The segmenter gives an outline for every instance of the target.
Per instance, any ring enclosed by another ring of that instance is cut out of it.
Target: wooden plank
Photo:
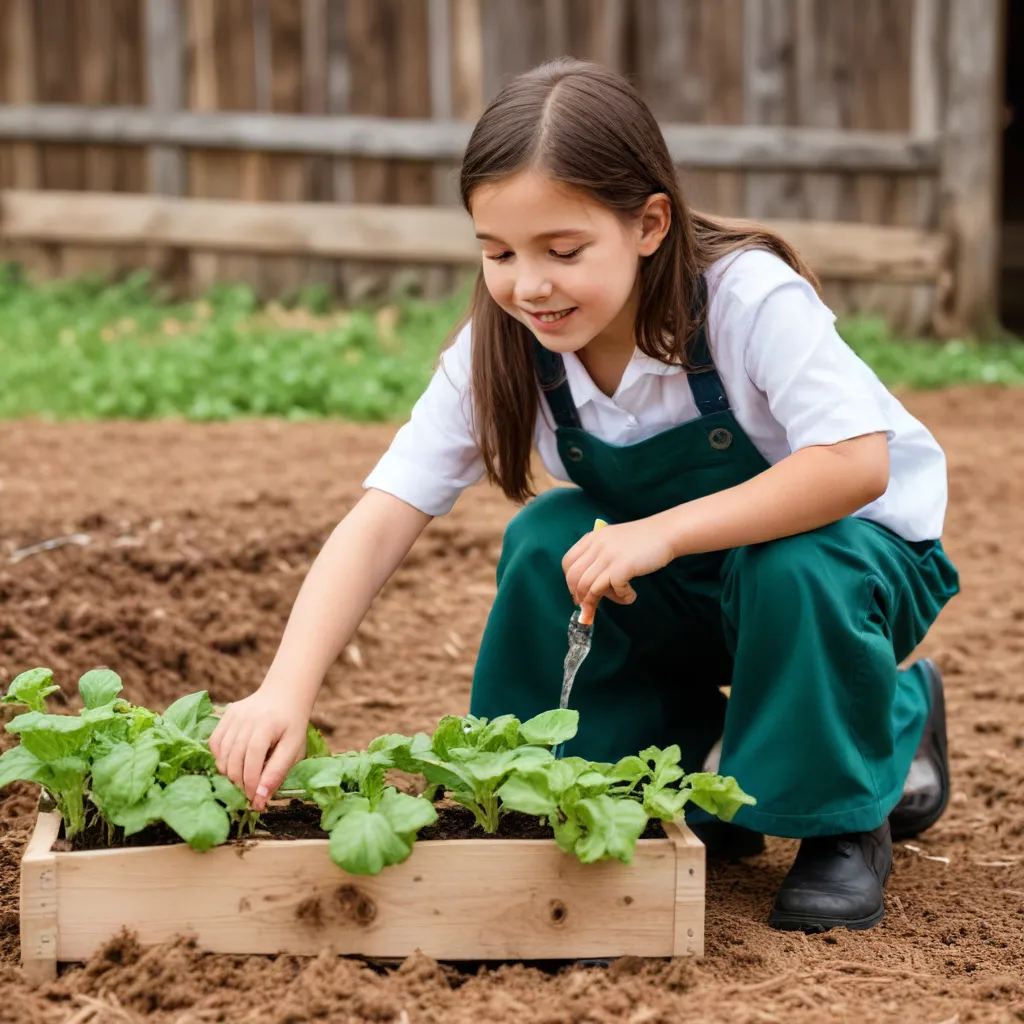
[[[185,99],[183,57],[183,34],[181,0],[146,0],[145,15],[145,31],[148,104],[154,114],[165,115],[179,111]],[[149,191],[165,195],[183,195],[186,187],[186,165],[184,155],[179,147],[155,144],[149,150]]]
[[[479,263],[479,250],[469,218],[460,209],[366,204],[252,203],[156,197],[7,190],[0,194],[0,237],[10,240],[71,241],[92,244],[172,244],[199,249],[269,253],[292,253],[404,262],[445,262],[470,265]],[[949,245],[945,234],[912,228],[811,221],[766,220],[766,225],[787,237],[827,279],[933,282],[946,270]]]
[[[302,22],[301,33],[302,110],[307,113],[324,115],[328,108],[329,71],[328,56],[330,19],[327,0],[302,0],[301,13]],[[320,202],[330,201],[333,197],[332,188],[332,160],[323,156],[312,156],[305,163],[305,195],[307,199]],[[323,286],[333,293],[335,287],[336,263],[330,260],[309,260],[306,268],[307,284]]]
[[[21,860],[20,883],[20,938],[22,971],[30,984],[39,984],[56,979],[58,954],[58,886],[56,858],[52,848],[60,829],[61,819],[59,814],[51,811],[39,813],[32,836]]]
[[[290,153],[319,153],[344,157],[433,161],[460,159],[472,127],[464,122],[376,116],[339,117],[186,111],[160,117],[143,108],[88,109],[54,103],[46,106],[12,105],[0,108],[0,139],[200,147],[210,149],[245,149]],[[912,138],[903,133],[746,125],[664,123],[661,127],[675,163],[697,168],[747,170],[811,170],[872,171],[890,173],[930,173],[937,169],[939,148],[936,140]]]
[[[452,24],[450,0],[427,0],[430,97],[430,114],[433,119],[451,120],[454,114],[452,63]],[[451,161],[441,161],[433,166],[433,200],[436,205],[455,207],[460,205],[458,182],[458,165]],[[455,280],[449,267],[435,267],[424,275],[424,291],[427,296],[437,297],[451,291]]]
[[[999,276],[999,188],[1003,67],[1002,39],[1005,29],[1004,4],[995,0],[950,0],[946,61],[948,97],[945,114],[940,177],[944,226],[953,235],[955,255],[953,277],[955,288],[944,314],[945,331],[985,336],[997,327]]]
[[[189,21],[191,54],[189,87],[191,106],[201,112],[230,111],[250,111],[255,103],[255,81],[252,0],[186,0]],[[260,175],[263,169],[259,154],[251,152],[225,152],[213,145],[189,153],[190,193],[212,199],[250,197],[258,192]],[[252,256],[229,256],[195,252],[191,259],[191,286],[194,291],[204,291],[217,281],[227,281],[246,285],[258,291],[260,287],[260,262]],[[246,150],[260,147],[242,146]]]
[[[392,957],[416,952],[443,959],[531,959],[612,955],[671,956],[679,907],[692,908],[698,885],[692,881],[687,902],[675,903],[677,848],[668,840],[639,841],[631,866],[609,861],[586,866],[566,856],[550,841],[453,840],[419,842],[408,860],[374,877],[345,875],[330,861],[325,840],[256,843],[249,848],[222,847],[198,855],[184,846],[57,855],[60,910],[59,959],[83,960],[123,927],[129,927],[144,945],[166,941],[181,933],[194,934],[202,949],[222,953],[313,955],[328,946],[334,953]]]
[[[937,138],[942,128],[942,113],[945,101],[943,84],[944,26],[947,0],[914,0],[910,64],[910,133],[916,137]]]
[[[35,103],[38,99],[36,56],[36,11],[32,0],[6,0],[3,33],[5,43],[0,70],[3,76],[4,103],[23,105]],[[10,176],[15,187],[33,189],[42,187],[42,167],[40,147],[32,142],[16,141],[10,148],[11,163]],[[51,277],[59,266],[59,254],[52,246],[20,245],[5,250],[4,256],[21,264],[24,271],[32,279]]]
[[[745,0],[743,15],[745,60],[744,79],[744,118],[747,123],[783,127],[794,126],[797,118],[795,68],[796,40],[793,0]],[[745,215],[752,218],[773,217],[800,217],[805,215],[800,175],[793,172],[768,172],[748,172],[746,184]]]
[[[301,5],[291,0],[267,0],[264,6],[255,8],[261,17],[254,22],[256,86],[257,107],[274,113],[301,114],[304,110],[303,43],[303,13]],[[296,202],[312,198],[308,190],[308,156],[287,154],[259,154],[263,167],[255,199]],[[296,257],[263,257],[260,262],[260,295],[268,297],[295,300],[309,279],[310,260]],[[261,70],[261,62],[266,57],[265,70]]]
[[[641,52],[653,55],[651,60],[642,60],[639,67],[639,84],[654,113],[664,125],[663,132],[677,166],[687,202],[693,207],[727,215],[743,213],[742,176],[722,173],[726,169],[739,170],[743,163],[730,159],[717,164],[700,159],[691,159],[685,148],[677,145],[676,133],[688,137],[709,133],[734,141],[749,130],[738,123],[743,121],[743,93],[742,0],[654,0],[638,9],[637,33]]]
[[[672,842],[676,852],[676,873],[674,897],[673,956],[695,956],[702,959],[704,953],[705,900],[706,866],[705,848],[690,829],[682,822],[665,822],[664,826],[667,837]]]
[[[458,120],[475,122],[483,111],[484,99],[483,37],[481,19],[480,0],[451,0],[453,101],[453,114]],[[466,134],[460,144],[459,153],[465,145]]]

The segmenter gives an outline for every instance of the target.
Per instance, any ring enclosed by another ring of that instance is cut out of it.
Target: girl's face
[[[484,280],[492,298],[509,314],[528,326],[544,347],[556,352],[578,351],[597,338],[625,346],[633,344],[640,258],[654,253],[668,231],[671,210],[666,196],[653,195],[639,214],[628,218],[606,207],[584,193],[559,184],[533,171],[523,171],[505,180],[477,188],[470,201],[474,225],[481,244]]]

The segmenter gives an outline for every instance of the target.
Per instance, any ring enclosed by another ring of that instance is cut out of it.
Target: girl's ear
[[[638,248],[638,254],[644,258],[656,252],[669,230],[671,223],[671,206],[668,196],[663,193],[657,193],[649,197],[641,213],[640,224],[640,236]]]

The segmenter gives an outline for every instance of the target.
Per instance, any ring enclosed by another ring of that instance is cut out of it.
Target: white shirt
[[[947,497],[946,457],[930,432],[904,408],[836,332],[834,316],[808,283],[776,256],[762,250],[748,250],[722,258],[706,271],[709,291],[708,335],[711,352],[737,422],[770,465],[806,446],[827,445],[868,433],[885,431],[890,445],[890,483],[884,495],[855,514],[882,524],[911,542],[941,537]],[[444,355],[439,370],[364,485],[390,493],[432,516],[447,514],[464,488],[479,481],[485,472],[471,429],[470,371],[471,325],[467,325]],[[607,396],[595,385],[575,353],[563,356],[569,385],[584,430],[609,444],[629,445],[699,416],[685,372],[635,351],[613,396]],[[558,480],[570,479],[558,454],[550,410],[542,396],[535,432],[535,445],[546,470]]]

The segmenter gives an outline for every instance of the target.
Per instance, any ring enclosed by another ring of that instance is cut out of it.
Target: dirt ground
[[[770,840],[767,853],[743,864],[711,867],[708,879],[706,957],[701,963],[623,960],[608,968],[539,969],[518,964],[462,971],[418,956],[387,972],[350,959],[212,956],[187,942],[149,950],[118,940],[86,966],[67,966],[56,983],[32,990],[18,972],[18,863],[32,820],[32,788],[16,785],[0,796],[0,1023],[81,1024],[151,1020],[179,1024],[219,1021],[284,1024],[313,1021],[470,1024],[477,1021],[558,1024],[860,1020],[937,1024],[1024,1020],[1024,530],[1024,397],[1018,392],[973,390],[908,397],[907,402],[935,431],[948,452],[952,480],[947,546],[962,572],[964,592],[944,614],[924,646],[946,672],[954,792],[947,816],[916,842],[897,846],[884,923],[870,932],[805,936],[774,932],[765,923],[773,895],[796,849],[791,841]],[[25,668],[48,664],[69,687],[88,668],[105,663],[122,673],[129,698],[160,708],[187,691],[206,687],[219,702],[247,694],[262,679],[303,574],[334,524],[359,495],[359,482],[389,439],[391,428],[258,422],[205,426],[169,423],[73,425],[0,423],[0,685]],[[474,657],[491,597],[502,528],[513,510],[493,491],[476,487],[422,538],[326,681],[314,717],[336,750],[361,744],[382,731],[427,729],[441,714],[466,710]],[[75,532],[89,540],[11,561],[23,547]]]

